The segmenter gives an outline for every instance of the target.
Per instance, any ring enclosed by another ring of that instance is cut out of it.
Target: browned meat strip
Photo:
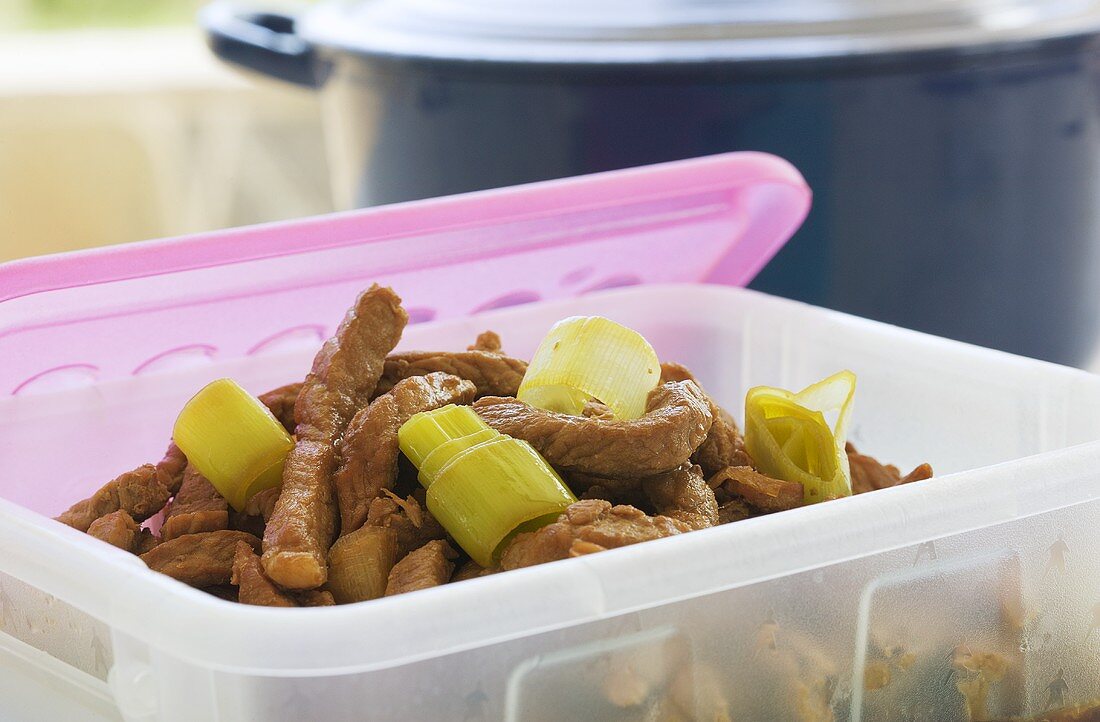
[[[371,503],[384,489],[392,489],[397,476],[399,454],[398,429],[415,414],[451,404],[467,404],[473,400],[476,390],[472,382],[444,373],[432,373],[401,380],[388,392],[380,396],[356,414],[348,426],[341,448],[342,460],[334,479],[341,519],[341,534],[348,534],[359,528],[366,521]]]
[[[232,566],[231,584],[239,586],[238,600],[240,603],[260,606],[287,607],[298,607],[297,601],[268,578],[263,569],[259,558],[248,543],[242,541],[237,543]]]
[[[662,516],[650,517],[638,509],[628,506],[613,506],[604,500],[582,500],[573,504],[553,523],[537,531],[518,534],[504,551],[501,560],[502,569],[509,570],[656,539],[690,531],[690,527],[682,522]]]
[[[707,478],[730,466],[753,466],[752,460],[745,448],[744,440],[735,421],[727,411],[711,401],[711,408],[714,420],[706,439],[696,452],[694,459],[702,468],[704,474]]]
[[[582,416],[588,418],[606,420],[614,420],[616,417],[614,411],[609,407],[601,402],[594,400],[590,400],[586,402],[582,411]]]
[[[229,528],[234,530],[243,531],[254,535],[262,539],[265,530],[266,524],[261,516],[248,514],[229,509]]]
[[[262,517],[265,522],[271,519],[280,493],[280,488],[271,488],[259,492],[253,495],[246,503],[244,512],[249,515]]]
[[[577,495],[579,499],[600,499],[608,501],[614,504],[623,504],[648,509],[650,504],[649,500],[641,487],[641,481],[636,479],[615,479],[599,477],[584,477],[587,481],[584,487],[573,486],[573,481],[582,475],[574,474],[569,476],[570,486],[576,493],[581,487],[585,490]]]
[[[392,529],[395,533],[397,546],[397,558],[401,558],[411,551],[420,547],[430,541],[445,538],[448,533],[431,514],[416,499],[411,496],[403,500],[387,492],[371,502],[366,522],[369,525]]]
[[[500,336],[491,330],[488,330],[479,334],[474,344],[467,348],[468,351],[482,351],[494,353],[502,353],[502,342]]]
[[[489,572],[471,559],[470,559],[457,568],[451,578],[451,582],[463,581],[486,575]]]
[[[331,592],[323,590],[307,590],[296,594],[300,606],[307,607],[334,606],[335,601]]]
[[[850,467],[853,493],[857,494],[898,485],[927,479],[933,477],[932,467],[926,463],[917,467],[903,478],[897,467],[892,465],[883,465],[871,456],[860,454],[852,444],[848,442],[846,449]]]
[[[228,529],[229,516],[227,502],[206,478],[192,466],[188,465],[184,473],[184,481],[168,509],[161,531],[162,539],[166,541],[181,535]]]
[[[151,464],[146,464],[121,475],[104,486],[90,497],[76,504],[56,519],[81,531],[86,531],[96,519],[121,509],[138,521],[142,521],[154,515],[164,507],[171,495],[168,485],[171,481],[169,474]]]
[[[136,536],[132,545],[131,551],[138,556],[142,555],[150,551],[162,541],[149,530],[142,527]]]
[[[685,381],[689,380],[698,382],[695,376],[688,368],[681,364],[674,362],[661,362],[661,383],[665,383],[671,381]]]
[[[709,481],[712,488],[725,484],[730,493],[742,497],[752,506],[762,511],[773,512],[795,508],[803,505],[804,493],[802,484],[772,478],[759,473],[748,467],[727,467]]]
[[[727,466],[736,465],[752,465],[748,456],[735,420],[730,414],[717,404],[708,396],[714,421],[707,439],[697,452],[695,461],[703,467],[704,474],[709,476]],[[690,380],[698,383],[696,377],[687,367],[675,362],[663,362],[661,366],[661,382]]]
[[[315,588],[327,578],[326,552],[335,536],[338,518],[331,476],[335,468],[335,449],[329,444],[300,439],[285,463],[283,481],[284,489],[273,516],[264,529],[264,549],[261,560],[270,577],[291,588]]]
[[[296,401],[303,385],[300,381],[282,386],[267,392],[258,397],[261,401],[284,426],[291,434],[296,430],[295,411]]]
[[[381,375],[385,358],[398,342],[408,319],[397,295],[390,289],[374,285],[359,297],[333,337],[320,349],[296,403],[297,441],[285,464],[282,489],[273,514],[265,529],[263,563],[266,573],[282,587],[290,589],[311,589],[322,585],[327,577],[326,554],[336,534],[337,510],[332,482],[336,461],[335,447],[355,412],[368,402]]]
[[[273,514],[280,492],[280,488],[271,488],[256,493],[247,501],[244,509],[241,513],[230,508],[229,512],[230,528],[246,531],[262,538],[267,522]]]
[[[448,582],[454,567],[453,561],[458,555],[444,540],[434,540],[408,554],[394,566],[389,575],[385,595],[390,596],[437,586]]]
[[[477,396],[515,396],[526,370],[527,363],[495,352],[480,350],[471,350],[463,352],[428,352],[414,351],[395,354],[386,359],[385,370],[376,393],[385,393],[402,379],[437,372],[447,373],[473,382],[477,389]]]
[[[118,510],[97,519],[90,525],[87,531],[89,535],[123,550],[129,551],[133,548],[135,540],[139,532],[139,527],[132,517],[123,510]]]
[[[718,524],[725,524],[744,520],[752,517],[756,514],[743,498],[736,498],[721,504],[718,508]]]
[[[897,485],[905,484],[913,482],[926,480],[932,478],[934,475],[933,469],[929,463],[925,462],[916,467],[899,481]]]
[[[187,465],[187,460],[185,455],[174,442],[171,442],[162,459],[156,466],[164,481],[165,485],[172,494],[176,493],[182,484],[184,472]]]
[[[744,441],[733,416],[707,396],[714,421],[709,431],[707,438],[694,455],[694,461],[702,467],[704,475],[709,477],[728,466],[754,466],[744,446]],[[672,362],[661,363],[662,375],[661,382],[690,380],[698,383],[693,373],[683,365]]]
[[[641,478],[670,471],[682,465],[705,440],[713,419],[706,396],[693,381],[666,383],[656,388],[650,395],[647,414],[638,420],[615,421],[566,415],[534,408],[513,398],[486,397],[474,403],[474,408],[485,422],[500,432],[529,441],[553,466],[569,471],[619,478]]]
[[[638,491],[640,486],[640,480],[636,478],[631,479],[599,476],[580,472],[573,472],[566,476],[569,486],[573,491],[582,493],[594,488],[603,493],[607,493],[615,497],[625,496]]]
[[[238,602],[238,587],[228,584],[216,585],[202,588],[201,590],[224,601]]]
[[[237,531],[223,530],[182,536],[161,543],[140,557],[150,569],[167,575],[194,587],[206,587],[230,583],[237,543],[244,541],[254,549],[259,549],[260,540],[249,534]]]
[[[718,522],[718,509],[713,490],[708,486],[699,466],[695,465],[685,466],[667,473],[644,479],[641,484],[657,513],[682,522],[693,529],[699,529],[715,526]]]

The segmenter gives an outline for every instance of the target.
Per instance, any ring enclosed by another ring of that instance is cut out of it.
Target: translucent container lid
[[[1100,29],[1100,0],[352,0],[328,0],[305,15],[300,26],[301,34],[314,43],[362,52],[467,59],[545,62],[629,62],[808,58],[983,45],[1069,36]]]

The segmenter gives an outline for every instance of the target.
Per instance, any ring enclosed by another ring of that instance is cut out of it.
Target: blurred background
[[[1100,366],[1100,0],[322,0],[284,4],[279,0],[0,0],[0,260],[282,219],[739,150],[767,151],[791,160],[815,190],[815,206],[804,227],[752,285],[756,289],[960,340],[1077,366]]]
[[[25,256],[174,235],[324,212],[333,207],[315,94],[258,76],[247,79],[212,56],[194,18],[201,4],[195,0],[0,0],[0,201],[0,261]]]

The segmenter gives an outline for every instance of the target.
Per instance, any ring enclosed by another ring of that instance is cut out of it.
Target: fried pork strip
[[[623,505],[613,506],[607,501],[593,499],[579,501],[569,506],[557,521],[534,532],[518,534],[505,549],[501,558],[501,568],[509,570],[629,545],[691,531],[691,527],[680,521],[663,516],[650,517],[637,508]]]
[[[258,398],[284,426],[290,434],[296,430],[295,405],[303,384],[300,381],[282,386],[262,394]]]
[[[222,530],[210,532],[184,535],[161,543],[140,557],[150,569],[165,574],[194,587],[207,587],[226,584],[231,580],[234,560],[238,542],[244,542],[254,549],[259,549],[260,540],[252,535],[240,531]]]
[[[661,383],[666,383],[672,381],[685,381],[689,380],[698,383],[698,381],[694,374],[684,365],[674,362],[661,362],[661,375],[660,379]]]
[[[743,438],[733,416],[707,396],[714,420],[707,437],[694,456],[694,461],[701,466],[704,474],[708,478],[728,466],[753,466],[753,462],[746,451]],[[661,366],[661,382],[690,380],[698,383],[697,379],[689,369],[681,364],[673,362],[663,362]]]
[[[475,343],[467,347],[467,351],[482,351],[503,354],[501,337],[495,331],[487,330],[477,336]]]
[[[624,421],[573,416],[534,408],[513,398],[485,397],[474,403],[474,409],[488,425],[500,432],[527,441],[556,468],[600,476],[623,478],[641,478],[674,470],[686,462],[705,439],[713,421],[707,398],[693,381],[667,382],[650,393],[647,414],[639,419]]]
[[[168,473],[151,464],[146,464],[124,473],[104,486],[87,499],[80,501],[58,517],[59,521],[86,533],[94,520],[121,509],[137,521],[143,521],[160,511],[173,493],[168,487],[172,480]]]
[[[718,524],[725,524],[744,520],[750,518],[759,514],[743,498],[737,497],[721,503],[718,507]]]
[[[476,562],[470,559],[459,566],[455,571],[450,579],[450,583],[462,581],[487,575],[488,571]]]
[[[150,551],[160,544],[161,540],[157,537],[147,528],[141,528],[135,537],[133,543],[131,550],[134,554],[140,556]]]
[[[122,510],[117,510],[101,517],[92,522],[87,531],[89,535],[106,542],[116,547],[127,551],[131,551],[139,533],[139,526],[129,514]]]
[[[260,559],[248,543],[242,541],[237,543],[232,568],[231,584],[236,587],[232,599],[241,603],[259,606],[290,607],[331,606],[336,603],[330,591],[308,590],[296,593],[286,591],[277,586],[264,572]]]
[[[398,429],[416,413],[433,410],[449,404],[469,404],[477,390],[472,382],[447,374],[437,372],[401,380],[388,392],[378,397],[355,415],[348,426],[341,448],[342,461],[334,478],[341,519],[341,534],[348,534],[358,529],[367,519],[370,506],[383,490],[392,489],[397,476],[399,454]]]
[[[926,463],[920,465],[907,475],[903,477],[897,467],[892,465],[883,465],[871,456],[860,454],[852,444],[848,442],[846,449],[850,467],[853,493],[857,494],[926,479],[933,477],[932,467]]]
[[[421,547],[430,541],[446,538],[447,532],[431,514],[414,497],[410,496],[403,500],[388,492],[371,502],[366,522],[367,525],[376,526],[393,530],[396,536],[397,558],[401,558],[411,551]]]
[[[238,541],[235,548],[230,583],[238,587],[238,599],[239,603],[261,606],[284,607],[298,607],[298,602],[289,594],[281,589],[265,574],[259,558],[249,544],[243,541]]]
[[[402,379],[438,372],[447,373],[475,383],[477,397],[490,396],[515,396],[527,368],[526,362],[506,356],[496,351],[475,348],[464,352],[435,352],[413,351],[394,354],[386,359],[384,372],[377,389],[378,394],[387,392]],[[484,334],[478,338],[481,343]]]
[[[161,531],[161,538],[166,541],[182,535],[221,530],[228,528],[229,520],[228,505],[226,500],[194,466],[189,465],[185,468],[183,483],[169,507]]]
[[[184,473],[188,462],[184,453],[173,441],[169,445],[162,459],[156,465],[159,473],[163,476],[165,485],[173,495],[177,492],[182,484]]]
[[[444,540],[434,540],[411,552],[395,564],[389,575],[385,597],[437,586],[448,582],[454,567],[453,561],[458,555]]]
[[[718,525],[718,507],[713,490],[708,486],[701,469],[698,465],[686,465],[678,469],[642,480],[642,487],[658,514],[680,521],[693,529],[701,529]]]
[[[354,413],[369,401],[381,376],[386,355],[395,347],[408,320],[399,298],[391,289],[374,285],[359,297],[333,337],[321,349],[299,395],[295,408],[297,441],[285,463],[282,490],[265,531],[262,561],[265,571],[276,582],[287,589],[313,589],[324,583],[327,576],[326,553],[336,535],[337,513],[332,478],[336,465],[336,447]]]
[[[753,462],[746,449],[743,437],[733,417],[724,409],[711,400],[711,408],[714,420],[706,439],[696,452],[693,458],[702,469],[704,476],[709,477],[727,467],[734,466],[753,466]]]
[[[741,497],[753,507],[764,512],[776,512],[803,506],[804,492],[802,484],[773,478],[763,475],[748,467],[726,467],[708,481],[711,488],[725,487],[732,495]]]

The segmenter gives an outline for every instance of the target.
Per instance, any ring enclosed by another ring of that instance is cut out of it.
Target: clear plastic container
[[[965,720],[958,684],[987,685],[989,716],[1038,712],[1048,705],[1100,697],[1097,534],[1100,506],[1100,379],[1089,374],[931,337],[738,289],[793,230],[806,211],[809,194],[792,168],[767,156],[734,155],[0,267],[0,420],[0,718],[185,721],[642,719],[644,707],[621,708],[623,675],[663,680],[697,719],[712,719],[715,695],[726,699],[732,720]],[[574,313],[604,314],[642,331],[662,356],[692,366],[713,396],[736,413],[750,384],[798,387],[847,366],[861,379],[851,437],[861,449],[908,468],[927,459],[939,472],[933,480],[616,550],[373,602],[334,608],[286,610],[232,605],[146,570],[138,559],[47,519],[124,469],[160,455],[175,412],[201,383],[229,374],[256,392],[301,376],[357,290],[373,280],[390,283],[404,296],[414,320],[403,347],[461,348],[488,326],[501,333],[508,351],[527,356],[552,322]],[[1006,668],[999,678],[953,662],[995,654]]]

